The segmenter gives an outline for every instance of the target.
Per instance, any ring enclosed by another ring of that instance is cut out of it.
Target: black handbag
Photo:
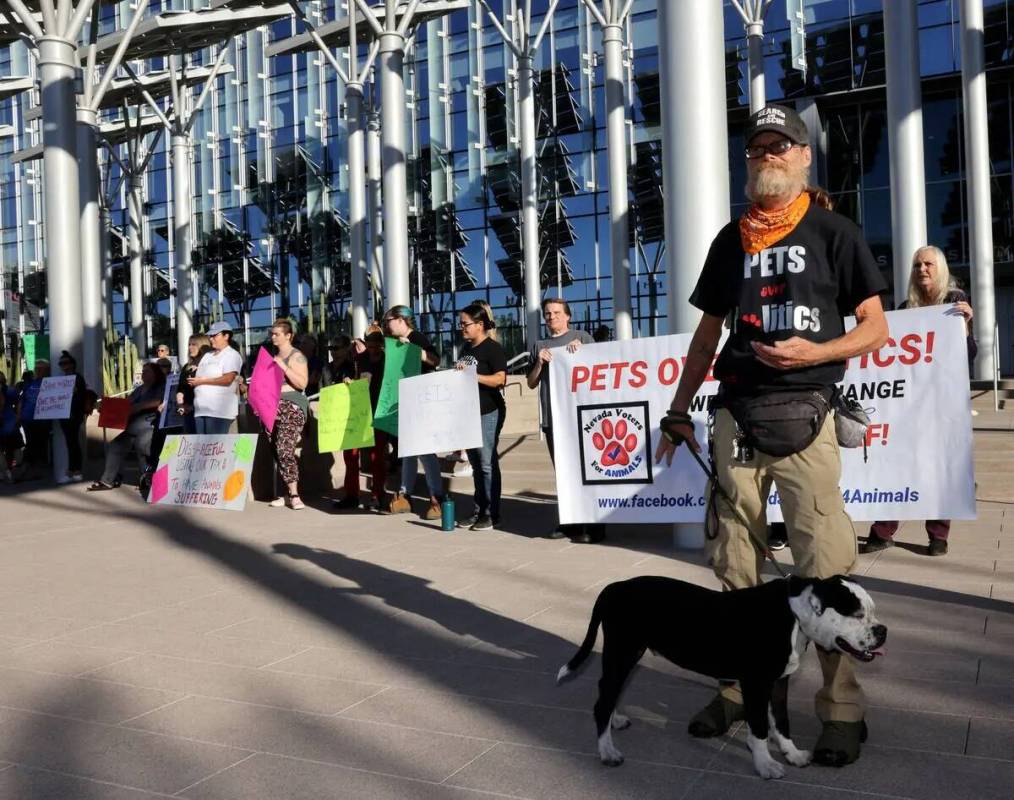
[[[749,398],[727,398],[723,404],[728,409],[743,432],[744,444],[773,457],[785,457],[802,451],[814,441],[822,429],[829,409],[829,398],[822,392],[813,390],[777,392]]]

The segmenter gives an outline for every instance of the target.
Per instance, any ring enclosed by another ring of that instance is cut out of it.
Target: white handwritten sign
[[[167,437],[160,456],[158,467],[153,476],[149,500],[150,504],[176,505],[241,511],[244,507],[250,483],[250,475],[257,439],[257,434],[237,434],[233,435],[175,435]]]
[[[442,371],[401,379],[399,383],[398,453],[402,456],[416,455],[481,447],[482,441],[478,387],[476,373],[473,369]]]
[[[72,400],[77,376],[73,375],[60,376],[43,378],[37,399],[34,419],[38,420],[51,419],[66,419],[70,418]]]

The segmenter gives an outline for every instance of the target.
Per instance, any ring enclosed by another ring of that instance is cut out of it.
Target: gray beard
[[[806,187],[806,174],[770,167],[756,171],[749,179],[746,188],[746,197],[755,203],[767,198],[796,198]]]

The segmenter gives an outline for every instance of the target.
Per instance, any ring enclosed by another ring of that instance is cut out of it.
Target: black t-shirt
[[[487,338],[476,346],[466,345],[461,354],[459,362],[476,367],[477,375],[492,375],[498,372],[506,372],[507,366],[506,354],[502,346],[491,338]],[[480,411],[482,415],[505,408],[505,401],[499,388],[487,386],[479,383]]]
[[[424,355],[428,353],[435,358],[439,358],[437,351],[426,336],[417,330],[412,329],[408,336],[409,342],[418,346],[422,349]],[[435,371],[435,366],[427,363],[424,358],[421,365],[421,371],[423,375]]]
[[[737,220],[726,225],[714,240],[690,302],[705,313],[721,317],[730,315],[730,334],[713,371],[725,390],[735,395],[750,395],[788,389],[829,387],[843,379],[846,364],[842,360],[794,370],[778,370],[762,364],[749,344],[754,340],[767,344],[797,336],[819,344],[844,335],[844,316],[850,315],[861,302],[886,290],[887,285],[859,229],[846,217],[812,205],[795,229],[778,242],[754,255],[744,253]]]

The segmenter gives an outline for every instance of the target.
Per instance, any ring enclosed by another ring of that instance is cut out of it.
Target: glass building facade
[[[241,36],[227,43],[232,71],[219,77],[193,131],[194,264],[199,273],[199,326],[224,315],[252,342],[260,342],[272,317],[288,313],[322,336],[348,330],[350,275],[344,86],[320,53],[267,57],[269,44],[304,30],[294,18]],[[421,328],[439,341],[446,360],[454,357],[456,310],[479,298],[491,303],[510,353],[524,350],[516,61],[477,4],[415,28],[405,61],[411,286]],[[889,279],[892,253],[882,0],[776,0],[768,10],[764,49],[768,102],[789,102],[819,116],[822,129],[813,178],[828,189],[841,212],[858,222]],[[612,327],[602,33],[580,0],[561,0],[535,61],[541,276],[543,293],[567,298],[579,328]],[[635,0],[626,26],[632,295],[635,336],[667,333],[656,1]],[[927,0],[918,4],[929,241],[943,248],[958,279],[968,286],[968,251],[957,0]],[[41,161],[22,158],[40,137],[30,92],[0,101],[0,260],[6,345],[19,333],[46,328]],[[985,0],[994,249],[1003,372],[1014,373],[1014,187],[1012,103],[1014,52],[1014,0]],[[167,137],[162,135],[143,178],[143,248],[149,341],[171,341],[173,237],[172,181]],[[747,115],[746,43],[739,14],[725,2],[726,66],[733,216],[742,210],[745,174],[740,131]],[[101,156],[114,287],[113,324],[126,335],[130,331],[124,287],[129,285],[126,184],[120,171],[127,144]],[[0,76],[34,75],[34,65],[23,42],[0,40]],[[349,13],[344,0],[303,2],[309,20],[321,24]],[[112,30],[131,9],[125,2],[102,6],[104,32]],[[201,9],[205,0],[153,0],[150,11]],[[788,15],[802,5],[806,34],[794,42]],[[516,0],[491,0],[508,27],[514,24]],[[139,73],[165,69],[162,59],[133,65]],[[534,0],[534,24],[539,25],[548,2]],[[193,55],[192,64],[211,63],[213,51]],[[367,105],[379,103],[374,85],[367,83]]]

